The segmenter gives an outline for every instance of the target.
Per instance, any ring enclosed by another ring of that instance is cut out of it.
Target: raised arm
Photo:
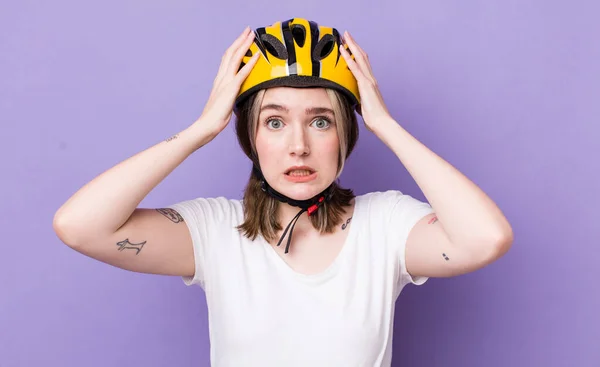
[[[186,276],[194,275],[194,260],[192,243],[188,228],[179,214],[171,209],[153,209],[137,208],[141,201],[168,175],[193,152],[209,142],[224,129],[230,120],[234,100],[242,83],[256,62],[257,56],[253,58],[239,70],[239,64],[255,37],[247,27],[225,52],[208,101],[200,118],[185,130],[121,162],[98,176],[81,188],[58,209],[54,216],[53,227],[59,238],[66,244],[77,251],[100,261],[128,270],[146,273]]]
[[[195,150],[210,141],[210,135],[202,130],[202,123],[197,123],[170,138],[136,154],[99,175],[80,189],[59,208],[55,215],[53,225],[58,236],[63,242],[79,252],[103,262],[132,271],[177,275],[193,274],[194,268],[191,240],[187,227],[179,215],[174,210],[137,208],[139,204],[148,194],[155,187]]]

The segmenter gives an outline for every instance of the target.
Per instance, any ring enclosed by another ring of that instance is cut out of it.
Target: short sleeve
[[[176,210],[182,217],[188,228],[192,239],[195,268],[195,272],[193,276],[183,276],[182,279],[186,286],[196,285],[205,288],[210,260],[210,248],[219,228],[219,224],[223,223],[223,219],[226,215],[230,207],[228,199],[220,197],[218,198],[198,198],[191,200],[183,201],[169,206],[169,208]]]
[[[417,199],[409,195],[404,194],[399,191],[389,190],[386,194],[388,202],[391,206],[390,213],[390,219],[388,228],[388,238],[397,257],[398,273],[399,273],[398,286],[400,291],[406,284],[411,283],[415,285],[422,285],[429,279],[426,277],[413,277],[408,273],[406,265],[406,242],[411,231],[418,221],[427,215],[433,213],[434,211],[430,204]]]

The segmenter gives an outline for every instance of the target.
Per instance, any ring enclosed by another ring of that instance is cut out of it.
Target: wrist
[[[201,116],[189,127],[194,133],[198,135],[198,137],[202,137],[210,141],[216,137],[220,132],[219,124],[213,119],[208,116]]]
[[[208,129],[207,129],[205,124],[201,120],[197,120],[197,121],[179,133],[177,136],[186,140],[191,144],[192,152],[198,149],[212,141],[217,134],[214,133]]]
[[[369,127],[374,134],[380,138],[384,137],[391,132],[390,130],[396,129],[399,125],[393,118],[389,117],[387,118],[383,118],[378,120],[377,124],[373,124]]]

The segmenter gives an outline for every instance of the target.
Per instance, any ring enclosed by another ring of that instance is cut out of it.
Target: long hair
[[[332,105],[337,125],[337,131],[340,145],[336,181],[332,183],[333,195],[330,201],[325,203],[322,207],[309,217],[313,227],[321,233],[332,233],[334,229],[342,220],[342,216],[345,212],[344,207],[348,207],[355,196],[352,190],[341,187],[338,182],[346,160],[350,155],[357,141],[359,132],[356,116],[351,106],[343,95],[332,89],[326,89]],[[260,179],[251,171],[248,183],[243,196],[244,222],[236,228],[252,241],[260,234],[268,241],[272,241],[283,226],[277,221],[277,212],[280,202],[270,196],[261,189]],[[239,145],[251,161],[259,168],[259,164],[255,143],[260,107],[266,90],[261,90],[254,94],[243,102],[236,111],[236,132]]]

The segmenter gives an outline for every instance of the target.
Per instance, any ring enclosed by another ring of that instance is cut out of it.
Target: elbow
[[[500,231],[497,235],[492,237],[490,244],[492,261],[493,261],[505,255],[511,248],[514,241],[514,234],[510,225],[506,230]]]
[[[471,245],[467,247],[473,250],[471,253],[475,262],[483,266],[488,265],[494,262],[505,255],[510,249],[514,240],[514,235],[512,230],[504,230],[502,231],[497,231],[496,234],[486,236],[477,240],[470,241]]]
[[[463,246],[456,246],[456,249],[461,248],[468,259],[469,268],[472,270],[480,269],[493,263],[505,255],[510,249],[514,240],[514,235],[511,229],[507,231],[498,232],[494,235],[487,235],[478,239],[473,239],[462,242]]]
[[[59,239],[66,245],[72,248],[77,247],[79,242],[72,227],[72,221],[71,221],[59,212],[54,215],[52,223],[53,229]]]

